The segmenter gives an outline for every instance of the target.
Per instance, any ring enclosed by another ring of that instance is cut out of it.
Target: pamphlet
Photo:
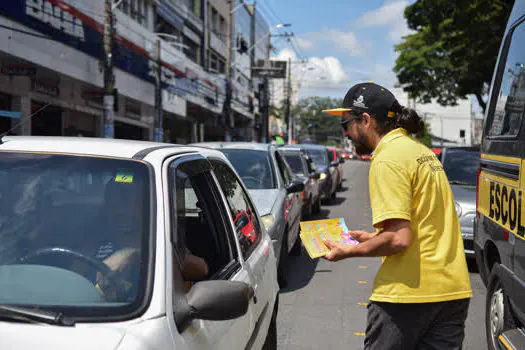
[[[339,241],[351,245],[356,245],[360,243],[351,236],[343,218],[335,218],[331,219],[308,221],[304,221],[300,223],[301,229],[300,236],[301,240],[309,255],[313,259],[321,257],[327,254],[330,250],[323,243],[324,240]]]

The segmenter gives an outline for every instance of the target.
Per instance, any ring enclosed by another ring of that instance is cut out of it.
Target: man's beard
[[[357,139],[358,140],[352,140],[352,142],[355,148],[355,152],[359,155],[368,155],[372,153],[373,152],[373,148],[369,145],[364,135],[360,133]]]

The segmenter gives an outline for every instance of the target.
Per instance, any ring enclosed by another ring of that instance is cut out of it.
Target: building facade
[[[113,55],[116,97],[114,112],[115,138],[153,140],[156,44],[159,39],[161,50],[161,89],[163,113],[164,138],[165,142],[180,143],[224,139],[226,125],[221,117],[225,94],[225,77],[228,6],[226,0],[122,0],[114,10],[114,38]],[[103,136],[104,24],[104,0],[9,0],[0,9],[0,133],[27,135],[53,135],[97,137]],[[245,80],[235,79],[232,105],[234,128],[245,126],[252,129],[257,107],[253,85],[249,73]],[[234,65],[241,64],[234,54]],[[254,138],[253,130],[247,137]]]

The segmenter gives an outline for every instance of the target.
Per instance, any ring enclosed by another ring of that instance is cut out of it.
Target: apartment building
[[[154,103],[155,87],[153,74],[156,57],[155,49],[157,40],[161,43],[162,83],[162,98],[164,121],[164,138],[166,142],[181,143],[224,139],[225,127],[221,117],[225,93],[226,40],[227,36],[228,5],[226,0],[115,0],[114,19],[115,33],[113,55],[116,95],[115,112],[115,138],[153,140]],[[25,135],[62,135],[98,137],[103,136],[103,96],[104,48],[103,44],[104,0],[10,0],[0,8],[0,132]],[[258,111],[249,65],[246,70],[246,53],[233,54],[233,65],[243,67],[244,71],[234,73],[233,125],[236,129],[248,128],[233,138],[254,139],[254,119]],[[241,6],[234,13],[234,34],[241,28],[243,11],[247,11],[246,6]],[[237,39],[240,35],[235,35],[234,48],[237,53]]]

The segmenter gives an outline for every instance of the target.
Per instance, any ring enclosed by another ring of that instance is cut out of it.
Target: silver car
[[[473,241],[473,231],[474,221],[476,214],[476,189],[477,173],[479,166],[480,152],[478,147],[452,147],[443,149],[440,156],[443,167],[448,178],[454,195],[456,208],[459,218],[465,249],[466,256],[469,258],[474,258]]]

